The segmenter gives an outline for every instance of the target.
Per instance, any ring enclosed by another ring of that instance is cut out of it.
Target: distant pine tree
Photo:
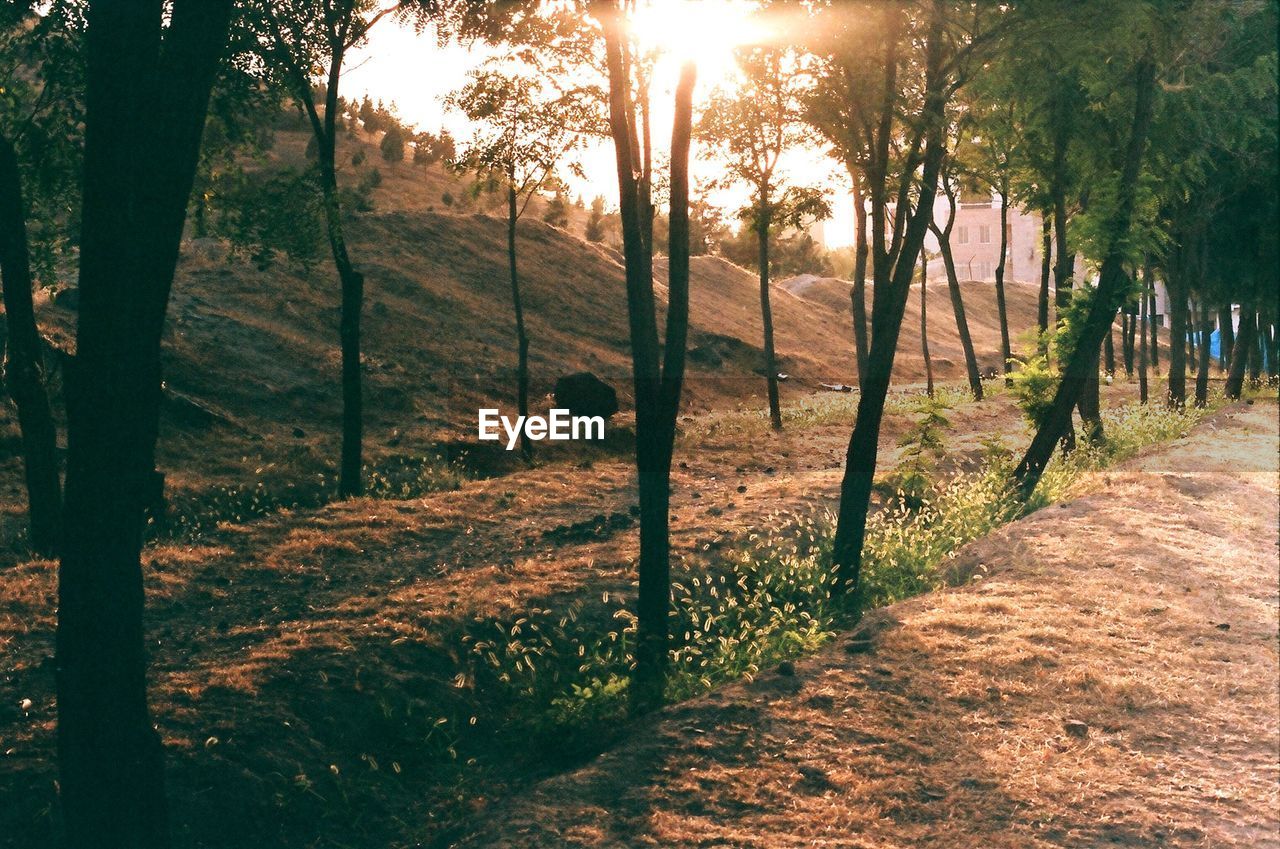
[[[406,142],[404,130],[396,122],[389,126],[380,143],[380,149],[383,159],[389,162],[402,162],[405,157],[405,146]]]
[[[556,227],[563,228],[567,226],[569,222],[567,199],[558,191],[549,202],[543,216],[543,221]]]
[[[601,196],[596,196],[592,202],[585,229],[585,237],[587,241],[595,243],[603,242],[605,237],[604,218],[604,211],[605,199]]]

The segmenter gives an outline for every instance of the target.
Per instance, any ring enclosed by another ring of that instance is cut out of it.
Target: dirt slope
[[[981,578],[959,590],[920,597],[888,609],[873,653],[850,656],[839,642],[785,676],[774,673],[665,712],[625,745],[576,772],[548,780],[486,821],[467,847],[878,847],[1280,846],[1277,788],[1280,707],[1277,703],[1276,410],[1269,405],[1233,408],[1163,452],[1108,474],[1092,494],[1007,527],[970,548],[962,561]],[[1067,719],[1087,724],[1082,737],[1068,733]]]
[[[263,270],[214,239],[187,240],[174,288],[164,352],[169,397],[162,423],[159,461],[174,495],[241,484],[252,477],[275,489],[334,470],[340,419],[337,282],[327,261],[305,271],[282,262]],[[383,162],[370,144],[346,138],[342,167],[349,183],[374,166],[384,177],[374,193],[374,212],[352,213],[349,237],[353,256],[367,276],[364,342],[367,461],[372,464],[429,453],[442,444],[473,440],[477,406],[513,406],[515,358],[503,220],[479,213],[460,214],[439,204],[444,194],[464,195],[462,180],[437,168]],[[520,267],[531,341],[531,369],[535,406],[550,407],[549,393],[557,376],[584,369],[599,373],[619,388],[625,412],[629,407],[628,331],[622,269],[615,253],[539,221],[535,207],[520,226]],[[764,404],[758,286],[754,276],[716,257],[699,257],[693,261],[687,408],[691,411]],[[784,401],[815,391],[818,383],[852,383],[856,380],[847,298],[821,299],[811,295],[849,285],[832,279],[799,297],[775,285],[773,301],[780,366],[792,378],[783,384]],[[22,498],[16,417],[7,403],[0,410],[0,454],[0,537],[21,525]],[[42,295],[37,308],[43,332],[67,351],[73,348],[75,313],[67,300],[55,304]],[[942,299],[937,297],[937,372],[941,380],[960,375],[959,357]],[[988,300],[974,284],[972,307],[976,342],[986,361],[998,362],[998,338],[982,317]],[[301,166],[305,136],[282,131],[270,159],[277,166]],[[899,381],[911,384],[923,374],[912,330],[907,329],[898,363]],[[348,154],[363,143],[366,159],[357,169]],[[661,297],[666,268],[660,259],[656,266]],[[1028,321],[1023,297],[1014,321]]]

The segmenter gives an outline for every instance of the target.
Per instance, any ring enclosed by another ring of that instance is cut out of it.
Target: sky
[[[466,117],[442,105],[446,95],[466,84],[467,72],[502,52],[486,45],[467,46],[451,43],[440,47],[431,31],[419,35],[386,19],[373,30],[367,44],[351,54],[344,69],[342,92],[349,100],[367,95],[394,105],[402,120],[430,133],[445,128],[461,143],[471,134]],[[638,39],[662,49],[651,94],[654,118],[655,162],[662,160],[669,146],[674,88],[679,67],[686,56],[697,63],[699,76],[694,109],[717,87],[732,88],[735,84],[734,47],[761,38],[761,28],[751,20],[752,3],[745,0],[652,0],[642,6],[635,23]],[[853,239],[853,210],[847,180],[835,162],[816,149],[796,151],[784,158],[781,168],[799,184],[829,187],[833,216],[822,229],[827,247],[847,246]],[[617,189],[612,142],[599,140],[579,155],[586,179],[561,174],[573,193],[589,200],[602,194],[610,205],[616,205]],[[722,169],[710,150],[701,149],[695,137],[691,175],[694,185],[720,175]],[[747,201],[746,189],[716,192],[710,200],[730,213]]]

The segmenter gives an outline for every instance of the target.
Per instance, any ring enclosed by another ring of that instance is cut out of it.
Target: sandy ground
[[[670,709],[634,731],[632,741],[574,772],[549,779],[485,818],[488,825],[464,844],[471,847],[905,847],[1280,847],[1280,710],[1277,669],[1277,483],[1275,406],[1261,405],[1227,410],[1166,450],[1107,473],[1092,494],[1033,515],[967,548],[959,562],[976,577],[961,588],[910,600],[883,611],[874,652],[850,655],[842,642],[796,665],[794,676],[774,672]]]

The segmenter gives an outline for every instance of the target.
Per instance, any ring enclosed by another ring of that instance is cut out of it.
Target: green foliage
[[[338,498],[336,475],[322,473],[309,483],[288,482],[282,485],[264,478],[260,468],[257,479],[250,483],[222,487],[180,500],[171,505],[167,516],[159,523],[153,522],[149,530],[152,538],[195,541],[214,531],[224,523],[238,524],[262,518],[284,510],[315,509]],[[469,478],[466,469],[438,454],[391,457],[379,465],[365,465],[364,472],[367,483],[365,497],[384,500],[404,500],[423,497],[429,493],[456,490]]]
[[[405,157],[406,135],[403,129],[397,123],[389,126],[379,144],[379,148],[383,159],[388,162],[402,162]]]
[[[772,516],[762,531],[750,535],[711,568],[691,569],[671,584],[671,672],[665,694],[670,702],[692,697],[736,678],[753,676],[779,662],[813,651],[850,622],[844,596],[833,593],[834,576],[829,568],[834,516]],[[483,618],[473,622],[462,639],[465,670],[458,685],[492,690],[503,711],[498,724],[515,737],[533,734],[563,745],[576,734],[590,739],[626,716],[628,679],[634,663],[635,619],[623,598],[607,592],[597,605],[575,601],[562,613],[539,608],[517,616]],[[1103,412],[1110,439],[1105,446],[1089,446],[1052,462],[1031,502],[1022,505],[1008,484],[1012,461],[1005,445],[989,439],[981,469],[929,482],[920,492],[917,506],[890,499],[868,522],[863,564],[867,604],[877,608],[937,588],[954,579],[948,565],[962,546],[1031,511],[1066,496],[1085,473],[1118,462],[1155,443],[1184,435],[1205,411],[1167,409],[1135,404]],[[921,453],[941,451],[938,431],[946,425],[941,405],[921,399],[908,401],[922,415],[910,441]]]
[[[298,171],[287,169],[268,173],[235,171],[225,174],[209,188],[216,196],[213,206],[217,213],[212,224],[212,231],[228,240],[232,257],[247,254],[259,269],[266,270],[282,256],[307,271],[320,260],[324,247],[323,206],[314,170]]]
[[[558,191],[548,202],[542,217],[543,221],[555,227],[564,228],[569,224],[568,203],[562,191]]]
[[[584,235],[587,241],[595,243],[603,242],[605,238],[604,214],[605,200],[603,196],[596,196],[592,201],[585,228]]]
[[[914,426],[904,433],[899,442],[899,447],[903,449],[900,461],[894,471],[877,483],[874,488],[887,500],[895,502],[910,511],[920,510],[932,485],[931,478],[938,458],[944,454],[943,431],[951,424],[943,412],[950,407],[935,397],[925,395],[918,400],[920,417]]]

